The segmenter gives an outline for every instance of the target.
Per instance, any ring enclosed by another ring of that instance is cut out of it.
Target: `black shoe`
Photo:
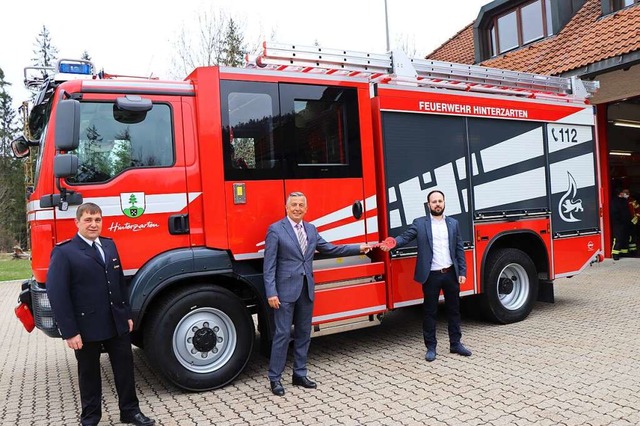
[[[428,349],[425,355],[425,359],[426,361],[431,362],[435,360],[436,358],[436,350],[434,349]]]
[[[270,385],[272,393],[277,396],[284,396],[285,392],[284,388],[282,385],[280,380],[276,380],[278,381],[270,381]]]
[[[458,343],[450,347],[450,352],[453,353],[458,353],[459,355],[466,356],[471,356],[472,352],[465,347],[462,343]]]
[[[137,426],[150,426],[155,424],[155,420],[149,418],[140,412],[139,412],[131,417],[123,417],[121,416],[120,420],[122,423],[133,424]]]
[[[313,388],[313,389],[317,388],[317,384],[314,382],[308,379],[308,377],[304,376],[296,376],[294,375],[292,380],[292,384],[296,386],[301,386],[309,389]]]
[[[612,257],[614,261],[618,261],[620,259],[620,255],[615,254],[613,255],[612,256]]]

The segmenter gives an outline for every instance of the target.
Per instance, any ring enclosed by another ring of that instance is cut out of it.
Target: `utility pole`
[[[389,52],[390,50],[389,28],[388,14],[387,1],[388,0],[384,0],[385,19],[386,35],[386,51]]]

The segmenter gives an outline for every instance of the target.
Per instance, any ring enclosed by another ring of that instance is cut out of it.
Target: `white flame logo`
[[[583,212],[582,199],[575,199],[577,192],[577,185],[573,176],[568,171],[568,190],[561,198],[558,207],[560,218],[566,222],[577,222],[582,220],[574,217],[573,213]]]

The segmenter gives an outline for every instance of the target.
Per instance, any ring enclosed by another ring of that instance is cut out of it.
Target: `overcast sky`
[[[322,47],[382,53],[386,51],[384,0],[232,0],[182,0],[174,2],[163,0],[113,0],[102,2],[69,0],[63,1],[19,0],[4,8],[0,17],[0,66],[5,74],[5,80],[12,84],[10,91],[16,105],[30,96],[23,84],[23,68],[32,64],[36,39],[44,24],[48,28],[53,44],[59,51],[58,58],[79,58],[83,51],[88,51],[95,65],[109,73],[147,76],[151,74],[165,79],[171,76],[171,58],[175,56],[175,43],[182,28],[195,27],[198,11],[220,8],[240,22],[247,42],[254,44],[260,39],[269,38],[275,30],[275,41],[311,45],[317,40]],[[482,5],[487,4],[491,0],[387,0],[391,49],[398,39],[408,41],[410,47],[414,45],[417,56],[425,56],[475,19]]]

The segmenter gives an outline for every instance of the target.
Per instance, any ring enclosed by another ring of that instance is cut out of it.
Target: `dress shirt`
[[[444,215],[442,215],[441,219],[437,219],[431,216],[431,225],[433,241],[433,255],[431,267],[431,270],[439,270],[450,267],[453,263],[450,253],[448,231]]]

